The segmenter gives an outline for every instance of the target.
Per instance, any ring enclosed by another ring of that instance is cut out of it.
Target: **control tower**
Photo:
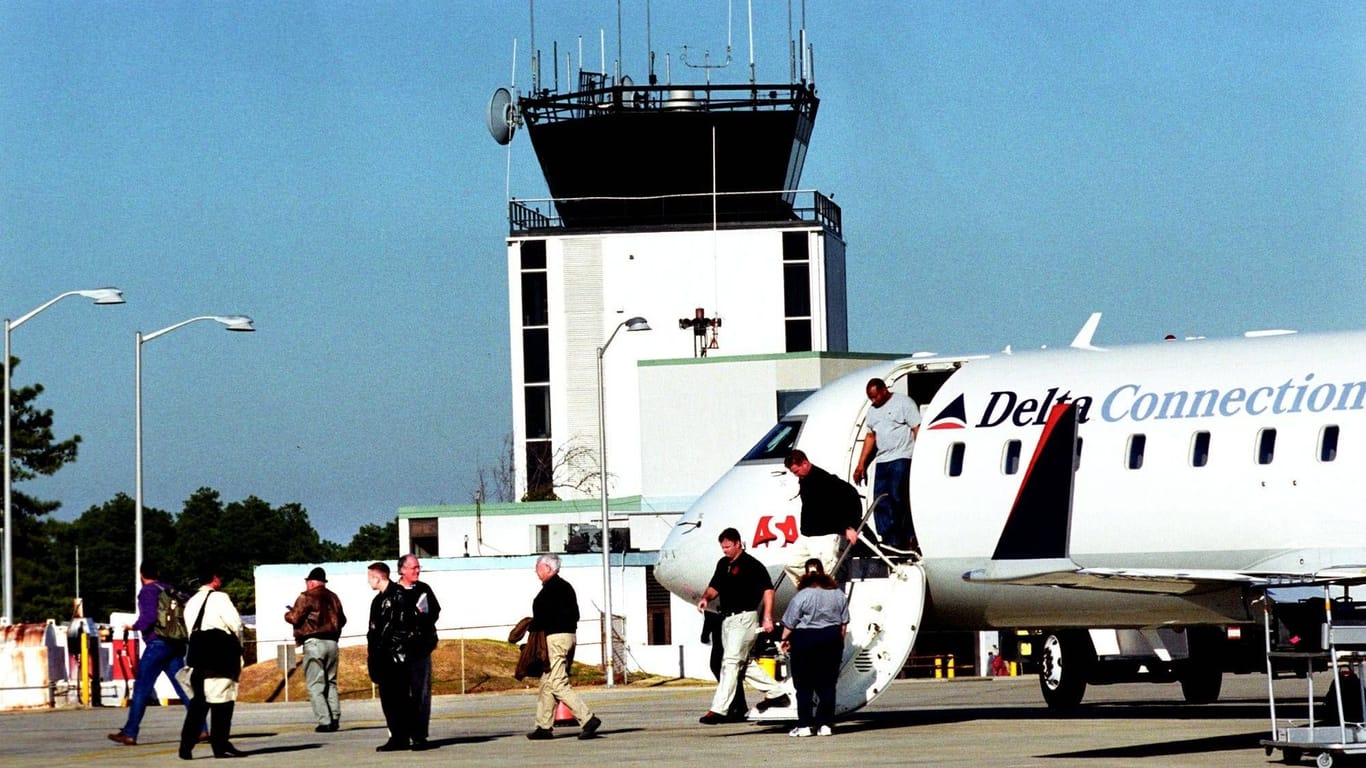
[[[527,133],[551,196],[547,200],[510,199],[507,241],[514,454],[518,493],[526,500],[595,498],[599,490],[598,409],[600,393],[605,411],[609,490],[614,498],[641,494],[640,402],[636,371],[641,360],[847,351],[845,252],[840,210],[829,197],[799,184],[819,104],[805,43],[799,65],[794,61],[790,83],[713,83],[712,69],[694,69],[701,82],[678,82],[650,71],[640,84],[628,76],[579,70],[571,79],[568,93],[541,86],[537,77],[526,93],[499,87],[489,105],[488,126],[496,141],[506,145],[521,128]],[[709,392],[675,404],[678,419],[708,419]],[[646,318],[652,331],[628,334],[627,319]],[[754,404],[776,418],[774,402]]]

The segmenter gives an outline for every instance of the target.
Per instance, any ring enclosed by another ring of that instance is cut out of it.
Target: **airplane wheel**
[[[1080,704],[1085,692],[1088,675],[1095,659],[1095,652],[1087,630],[1064,630],[1050,633],[1044,639],[1040,656],[1040,688],[1044,699],[1049,708],[1059,712],[1071,710]]]
[[[1208,704],[1217,701],[1222,688],[1222,673],[1218,668],[1205,665],[1198,666],[1192,665],[1181,676],[1180,681],[1183,697],[1188,704]]]
[[[1185,702],[1192,704],[1206,704],[1216,702],[1222,689],[1222,672],[1219,651],[1222,640],[1220,630],[1208,627],[1190,627],[1186,629],[1189,648],[1189,657],[1179,669],[1179,680]]]
[[[1318,755],[1315,761],[1317,768],[1332,768],[1334,761],[1333,755],[1327,752],[1323,752]]]

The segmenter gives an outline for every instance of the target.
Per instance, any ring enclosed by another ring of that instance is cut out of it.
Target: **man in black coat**
[[[862,521],[862,498],[855,487],[830,473],[812,464],[803,450],[793,449],[786,458],[785,465],[799,480],[801,503],[801,515],[798,540],[789,549],[786,571],[795,584],[802,578],[807,559],[820,559],[827,573],[834,573],[833,568],[841,547],[846,540],[851,547],[858,542],[858,529]]]
[[[579,739],[593,738],[602,722],[571,687],[568,674],[576,645],[576,634],[579,612],[576,594],[572,586],[559,576],[560,558],[553,554],[545,554],[536,559],[535,571],[543,586],[533,601],[530,631],[544,632],[549,660],[548,667],[542,675],[538,698],[535,729],[526,736],[532,740],[552,739],[557,700],[564,702],[582,725]]]
[[[384,562],[375,562],[368,566],[368,583],[377,593],[372,602],[367,635],[368,649],[367,665],[370,678],[378,686],[382,709],[390,734],[389,740],[376,749],[381,752],[409,750],[417,717],[418,700],[412,687],[408,661],[419,629],[416,616],[399,585],[390,580],[390,567]]]

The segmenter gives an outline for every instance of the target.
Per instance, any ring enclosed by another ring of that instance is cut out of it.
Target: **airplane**
[[[1102,349],[1092,339],[1101,317],[1096,313],[1068,347],[985,355],[919,355],[873,366],[830,383],[799,404],[691,505],[667,536],[654,575],[674,594],[692,604],[704,589],[719,554],[717,534],[734,526],[774,577],[780,607],[794,591],[781,576],[785,545],[795,540],[800,507],[796,483],[782,463],[792,448],[802,448],[816,465],[848,480],[859,457],[867,409],[866,382],[875,376],[917,401],[923,414],[909,481],[913,520],[924,558],[910,562],[883,559],[882,572],[846,582],[852,615],[839,679],[837,713],[849,712],[871,702],[902,669],[920,631],[1041,630],[1040,687],[1047,705],[1063,711],[1080,703],[1088,681],[1102,682],[1095,627],[1184,640],[1173,669],[1189,702],[1215,701],[1221,684],[1222,627],[1264,624],[1269,590],[1366,581],[1366,485],[1359,474],[1366,460],[1366,332],[1314,334],[1270,330],[1222,340],[1199,338]]]

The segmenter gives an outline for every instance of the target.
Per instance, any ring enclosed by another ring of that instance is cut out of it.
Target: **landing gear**
[[[1048,633],[1045,637],[1040,655],[1040,687],[1044,700],[1050,709],[1060,712],[1072,710],[1081,702],[1085,692],[1088,675],[1095,661],[1095,651],[1088,632],[1084,630],[1062,630]]]
[[[1218,651],[1220,639],[1218,630],[1205,627],[1191,627],[1187,629],[1188,657],[1179,671],[1179,680],[1185,702],[1192,704],[1207,704],[1217,701],[1222,685],[1222,670]]]

